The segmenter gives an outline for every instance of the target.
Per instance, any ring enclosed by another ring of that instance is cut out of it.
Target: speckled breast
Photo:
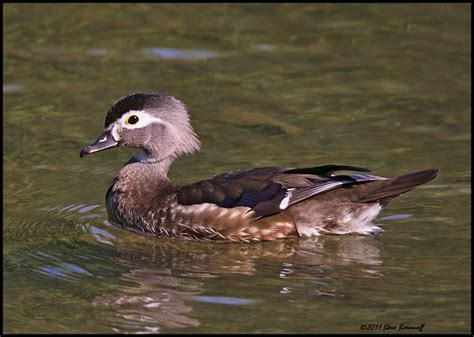
[[[138,206],[128,199],[125,194],[117,193],[111,185],[106,197],[106,206],[110,222],[115,226],[142,233],[146,233],[158,236],[195,240],[209,240],[243,242],[275,240],[297,235],[294,223],[286,213],[282,213],[256,220],[254,212],[247,207],[224,208],[209,203],[205,203],[185,206],[178,203],[175,195],[170,195],[166,198],[149,202],[147,206]]]

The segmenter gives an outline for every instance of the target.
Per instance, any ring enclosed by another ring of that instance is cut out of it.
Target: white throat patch
[[[148,157],[143,149],[135,148],[133,150],[133,158],[137,160],[137,161],[144,162],[148,161],[149,158]]]

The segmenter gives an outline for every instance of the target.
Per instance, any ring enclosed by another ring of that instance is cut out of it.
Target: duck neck
[[[154,162],[142,162],[132,158],[120,169],[108,190],[106,196],[106,206],[110,221],[120,227],[134,228],[140,231],[152,231],[143,220],[147,213],[150,206],[158,204],[153,204],[153,200],[159,200],[160,196],[164,196],[168,195],[174,191],[177,185],[173,184],[167,177],[168,171],[174,158],[166,158],[162,160]]]
[[[163,182],[170,182],[168,178],[168,174],[170,167],[173,162],[173,157],[166,157],[162,159],[157,160],[149,159],[145,160],[141,160],[134,156],[119,170],[119,175],[125,173],[125,175],[130,176],[138,180],[142,179],[147,180]]]
[[[156,179],[159,177],[168,180],[167,176],[170,167],[174,160],[173,156],[169,155],[162,158],[155,158],[149,155],[142,149],[134,149],[133,155],[125,165],[124,168],[130,165],[134,165],[128,169],[143,171],[138,173]]]

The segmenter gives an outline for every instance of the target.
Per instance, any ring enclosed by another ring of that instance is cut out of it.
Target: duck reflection
[[[266,242],[250,244],[215,244],[143,238],[134,238],[132,244],[129,240],[119,239],[114,242],[116,250],[115,263],[128,267],[129,271],[123,274],[123,281],[132,281],[131,285],[120,288],[118,293],[96,297],[93,301],[93,306],[104,306],[112,308],[121,320],[112,326],[115,332],[157,332],[172,328],[196,327],[200,324],[197,313],[193,309],[193,303],[202,302],[221,304],[249,305],[253,302],[251,297],[256,297],[269,290],[278,296],[287,296],[291,303],[295,297],[311,294],[319,296],[344,296],[345,286],[341,286],[341,280],[360,278],[377,278],[383,276],[374,267],[382,263],[380,256],[381,245],[376,236],[324,236],[312,238]],[[239,284],[245,283],[246,278],[249,284],[265,284],[265,290],[253,288],[243,292],[241,288],[232,290],[232,283]],[[227,297],[211,295],[222,294],[223,290],[217,284],[224,279],[229,286],[225,291]]]
[[[129,281],[133,281],[133,285],[120,288],[118,293],[95,297],[91,305],[98,307],[108,307],[115,311],[116,316],[120,317],[120,321],[111,323],[113,331],[123,333],[127,332],[144,333],[152,333],[159,332],[163,328],[173,328],[194,327],[199,325],[199,321],[186,315],[193,309],[184,303],[183,298],[200,293],[198,290],[194,290],[195,286],[182,283],[178,278],[169,276],[159,271],[148,268],[136,268],[128,272],[123,274],[123,278]]]

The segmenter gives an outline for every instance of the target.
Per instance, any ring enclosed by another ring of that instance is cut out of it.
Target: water
[[[261,5],[80,4],[5,4],[4,8],[3,223],[3,330],[10,333],[39,332],[152,332],[193,333],[216,332],[336,332],[359,333],[363,324],[379,323],[383,326],[424,325],[423,332],[469,332],[471,327],[470,130],[471,61],[470,4],[396,5],[298,4]],[[101,131],[106,110],[116,99],[132,92],[163,90],[180,98],[188,105],[194,125],[204,144],[200,154],[178,160],[172,167],[171,179],[189,183],[227,170],[256,166],[308,166],[332,163],[368,167],[376,174],[391,176],[434,166],[442,169],[438,179],[411,192],[392,204],[377,221],[385,230],[382,236],[332,236],[251,244],[208,244],[142,237],[108,225],[103,197],[115,171],[131,156],[127,149],[115,149],[79,160],[79,149],[94,140]]]

